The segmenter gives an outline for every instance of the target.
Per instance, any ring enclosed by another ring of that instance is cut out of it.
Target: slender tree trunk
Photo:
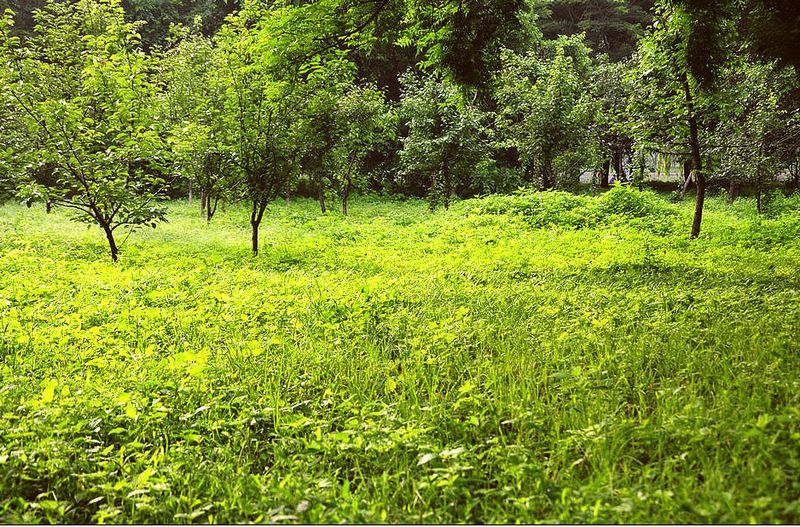
[[[609,186],[610,160],[605,160],[603,164],[602,169],[600,183],[600,188],[608,188]]]
[[[452,191],[452,185],[451,176],[449,171],[449,167],[445,164],[443,171],[443,181],[444,185],[443,194],[443,202],[445,210],[449,209],[450,202],[450,198]]]
[[[760,215],[763,211],[762,187],[761,183],[760,174],[757,174],[756,187],[756,199],[757,211]]]
[[[434,211],[436,206],[438,195],[438,187],[439,179],[435,171],[432,175],[432,182],[430,191],[429,196],[429,211],[432,212]]]
[[[687,115],[689,127],[689,143],[692,160],[693,172],[696,188],[696,196],[695,209],[690,238],[695,238],[700,234],[706,187],[706,182],[703,170],[702,160],[699,141],[698,122],[693,95],[689,83],[688,78],[685,73],[681,79],[684,89],[685,98],[687,106]]]
[[[800,191],[800,162],[796,162],[791,164],[789,169],[791,174],[793,175],[794,185],[794,191]]]
[[[727,204],[732,205],[737,197],[738,197],[740,184],[735,180],[731,179],[729,184]]]
[[[219,200],[219,194],[214,195],[213,200],[213,206],[211,205],[212,201],[211,198],[211,194],[209,194],[208,202],[207,207],[207,223],[210,223],[216,211]]]
[[[555,184],[554,177],[553,178],[552,160],[549,155],[545,155],[543,161],[543,166],[542,183],[543,189],[547,190],[554,188]]]
[[[191,205],[193,197],[193,184],[191,179],[189,179],[188,182],[188,204],[190,204]]]
[[[118,249],[113,235],[113,231],[109,225],[105,223],[101,223],[101,226],[105,233],[109,246],[111,253],[111,257],[114,262],[118,261]]]
[[[324,185],[321,179],[318,186],[318,199],[321,211],[324,215],[327,211],[326,204],[325,205]]]
[[[290,201],[290,185],[289,181],[287,181],[285,187],[284,200],[286,205],[288,205]]]
[[[352,180],[350,176],[351,175],[347,175],[345,179],[345,183],[342,194],[342,210],[343,216],[348,216],[348,201],[352,186]]]
[[[257,221],[251,220],[251,227],[252,231],[251,238],[251,245],[253,256],[257,256],[259,248],[259,222]]]
[[[690,237],[695,238],[699,235],[701,227],[702,218],[706,187],[706,183],[705,178],[701,171],[695,174],[696,184],[696,192],[697,192],[693,222]]]
[[[612,155],[616,179],[621,182],[627,180],[622,164],[623,156],[621,150],[615,150]]]
[[[200,210],[201,214],[202,214],[207,210],[208,198],[208,194],[206,190],[205,189],[201,189]]]
[[[46,204],[45,202],[46,208],[46,213],[49,214],[51,213],[52,209],[52,203],[50,200],[46,200]]]
[[[254,199],[252,204],[251,215],[251,222],[252,234],[251,236],[253,256],[257,256],[259,252],[259,239],[258,234],[260,223],[262,220],[265,209],[266,211],[267,199],[262,199],[258,200]]]
[[[692,182],[692,161],[686,160],[683,164],[683,173],[685,179],[683,187],[679,197],[680,200],[683,200]]]

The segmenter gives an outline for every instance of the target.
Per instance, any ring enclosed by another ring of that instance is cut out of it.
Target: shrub
[[[466,211],[478,214],[506,214],[523,216],[527,222],[537,227],[541,227],[549,225],[560,225],[576,227],[587,226],[594,222],[594,218],[590,211],[590,198],[561,191],[538,192],[532,189],[518,189],[513,195],[495,195],[469,201],[463,206]]]
[[[610,215],[618,215],[630,218],[643,217],[655,214],[662,215],[675,215],[675,209],[671,207],[654,193],[649,191],[640,191],[628,185],[615,185],[608,191],[596,199],[596,211],[601,218]]]

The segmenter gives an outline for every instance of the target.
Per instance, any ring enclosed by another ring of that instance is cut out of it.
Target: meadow
[[[71,222],[66,211],[8,204],[0,208],[0,522],[139,523],[346,522],[799,523],[800,511],[800,199],[775,196],[766,215],[757,216],[753,200],[742,198],[729,207],[721,196],[709,199],[700,238],[688,240],[693,203],[674,203],[650,193],[618,187],[598,197],[547,192],[461,201],[445,212],[428,213],[424,201],[362,197],[351,203],[351,216],[321,215],[312,200],[272,204],[261,227],[262,252],[251,257],[246,209],[230,205],[207,225],[194,204],[170,203],[169,223],[132,233],[121,245],[121,261],[112,264],[101,231]]]

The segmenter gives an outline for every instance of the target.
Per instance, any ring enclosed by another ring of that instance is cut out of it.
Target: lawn
[[[8,204],[0,209],[0,522],[118,523],[261,522],[340,522],[799,523],[800,515],[800,199],[774,199],[767,216],[756,216],[753,200],[741,199],[731,208],[719,197],[709,199],[700,239],[688,240],[693,203],[674,204],[654,195],[619,188],[595,198],[554,192],[458,202],[447,212],[428,213],[424,201],[360,198],[351,204],[351,216],[321,215],[313,201],[278,202],[269,209],[261,229],[262,254],[250,256],[247,209],[231,205],[206,225],[193,204],[171,203],[167,224],[125,235],[119,263],[112,264],[101,230],[69,221],[69,212]]]

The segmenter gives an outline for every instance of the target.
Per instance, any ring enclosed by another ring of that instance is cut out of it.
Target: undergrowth
[[[0,216],[0,521],[24,523],[345,522],[796,523],[800,520],[800,376],[799,220],[792,197],[767,217],[756,216],[752,199],[729,206],[716,197],[709,202],[700,239],[688,241],[692,204],[670,204],[653,194],[617,187],[597,197],[527,192],[460,202],[448,212],[430,215],[422,202],[355,201],[351,217],[322,216],[308,200],[273,205],[262,226],[263,253],[255,259],[248,252],[247,210],[232,205],[207,225],[192,206],[171,204],[170,224],[130,234],[117,265],[108,260],[100,233],[75,226],[64,213],[6,205]]]

